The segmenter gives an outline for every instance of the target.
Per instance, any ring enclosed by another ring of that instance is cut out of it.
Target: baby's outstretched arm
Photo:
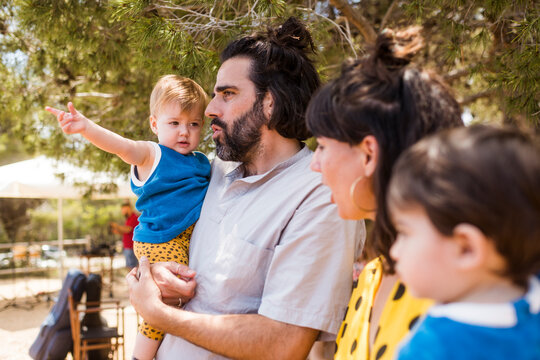
[[[73,104],[69,101],[68,106],[69,113],[61,110],[50,107],[44,108],[49,112],[56,116],[60,126],[65,134],[74,134],[79,133],[94,145],[103,150],[118,155],[124,162],[141,167],[152,166],[154,159],[154,149],[147,141],[136,141],[125,138],[96,124],[92,121],[76,110]]]

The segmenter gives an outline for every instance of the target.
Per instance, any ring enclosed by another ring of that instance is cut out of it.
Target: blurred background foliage
[[[54,200],[16,199],[0,199],[0,206],[2,210],[0,217],[1,224],[0,231],[0,243],[9,243],[22,241],[31,243],[58,239],[57,216],[58,201]],[[106,243],[113,246],[116,241],[121,241],[121,236],[111,233],[109,223],[113,221],[123,224],[125,220],[120,213],[121,200],[63,200],[63,236],[67,239],[83,239],[88,237],[93,244]]]
[[[437,72],[451,85],[464,110],[464,119],[471,122],[492,122],[510,124],[538,131],[540,112],[539,2],[532,0],[324,0],[247,0],[187,0],[181,1],[116,0],[0,0],[0,76],[3,88],[0,94],[0,165],[40,154],[67,159],[78,165],[109,173],[113,176],[126,176],[129,167],[116,157],[96,149],[79,136],[66,136],[57,128],[54,117],[42,110],[47,105],[63,108],[69,100],[83,113],[101,125],[129,138],[155,140],[148,126],[148,98],[154,83],[164,74],[175,73],[195,79],[210,93],[219,64],[219,51],[232,39],[294,15],[304,20],[312,32],[318,52],[314,57],[324,82],[337,75],[345,58],[362,56],[382,29],[422,24],[425,47],[416,62]],[[83,202],[66,207],[63,213],[74,218],[65,224],[74,235],[102,231],[97,229],[113,211],[103,202]],[[55,205],[27,201],[27,209],[42,206],[30,214],[40,227],[33,236],[37,238],[55,237],[55,229],[46,215]],[[207,130],[200,149],[208,155],[214,150],[210,135]]]

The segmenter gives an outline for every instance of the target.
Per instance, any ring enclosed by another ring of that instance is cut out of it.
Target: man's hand
[[[246,359],[305,359],[319,332],[314,329],[306,328],[270,319],[258,314],[239,314],[221,315],[199,314],[168,306],[163,303],[160,290],[151,274],[158,272],[166,277],[166,283],[176,289],[179,282],[183,281],[187,284],[193,282],[194,272],[185,266],[174,263],[157,263],[152,265],[152,272],[147,257],[140,257],[139,278],[135,267],[126,277],[129,287],[131,304],[147,323],[172,335],[181,337],[192,343],[229,358]],[[175,274],[191,277],[189,281],[178,279]],[[177,294],[186,295],[183,291]],[[172,289],[167,285],[167,291]],[[185,289],[180,285],[178,289]]]
[[[131,303],[135,309],[146,321],[151,322],[147,319],[150,319],[156,309],[161,305],[163,305],[160,291],[154,280],[150,269],[150,265],[147,258],[143,256],[139,261],[139,267],[131,270],[126,277],[129,289]]]
[[[111,231],[115,234],[121,234],[121,231],[120,233],[118,226],[119,228],[119,224],[115,223],[116,222],[111,222],[110,225]]]
[[[69,101],[68,106],[69,114],[61,110],[50,107],[46,107],[45,110],[56,116],[60,126],[64,133],[68,134],[72,134],[81,133],[85,131],[90,120],[76,110],[73,104]]]
[[[118,223],[112,222],[110,224],[112,232],[116,234],[125,234],[129,233],[133,231],[133,227],[126,225],[122,225]]]
[[[161,262],[152,264],[151,269],[153,278],[161,293],[162,300],[167,304],[176,306],[179,305],[180,299],[183,304],[187,303],[195,295],[196,281],[194,277],[196,273],[187,266],[173,262]]]

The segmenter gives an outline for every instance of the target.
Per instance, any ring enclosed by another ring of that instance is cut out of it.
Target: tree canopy
[[[426,46],[416,61],[442,75],[455,90],[456,96],[477,122],[503,122],[539,128],[540,103],[539,4],[532,0],[410,0],[329,0],[323,1],[281,0],[229,1],[217,0],[158,1],[144,0],[0,0],[0,72],[4,85],[0,97],[0,161],[7,151],[23,146],[30,153],[36,152],[71,159],[78,164],[95,169],[127,174],[127,166],[120,160],[95,148],[78,136],[65,136],[56,125],[54,117],[42,110],[47,105],[64,108],[69,100],[83,113],[101,125],[132,139],[153,139],[148,124],[148,99],[153,85],[161,75],[173,73],[194,78],[210,93],[219,64],[219,51],[232,39],[293,15],[305,21],[312,32],[318,51],[316,59],[323,80],[336,76],[345,57],[361,57],[381,29],[422,25]],[[210,152],[213,145],[207,134],[201,150]]]

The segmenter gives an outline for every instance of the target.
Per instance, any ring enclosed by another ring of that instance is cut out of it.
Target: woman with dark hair
[[[410,28],[401,32],[385,31],[380,34],[373,50],[365,59],[345,64],[341,76],[323,87],[311,100],[306,116],[309,129],[317,139],[319,145],[312,161],[312,170],[322,173],[323,182],[332,190],[332,200],[337,204],[340,216],[346,219],[370,219],[374,221],[371,236],[366,245],[365,254],[370,261],[364,268],[353,291],[345,318],[337,337],[336,359],[391,359],[397,345],[420,315],[431,305],[431,301],[413,298],[394,273],[394,263],[388,252],[396,237],[386,206],[387,189],[393,166],[400,154],[422,137],[442,129],[462,126],[459,105],[438,77],[409,65],[411,58],[422,46],[418,28]]]

